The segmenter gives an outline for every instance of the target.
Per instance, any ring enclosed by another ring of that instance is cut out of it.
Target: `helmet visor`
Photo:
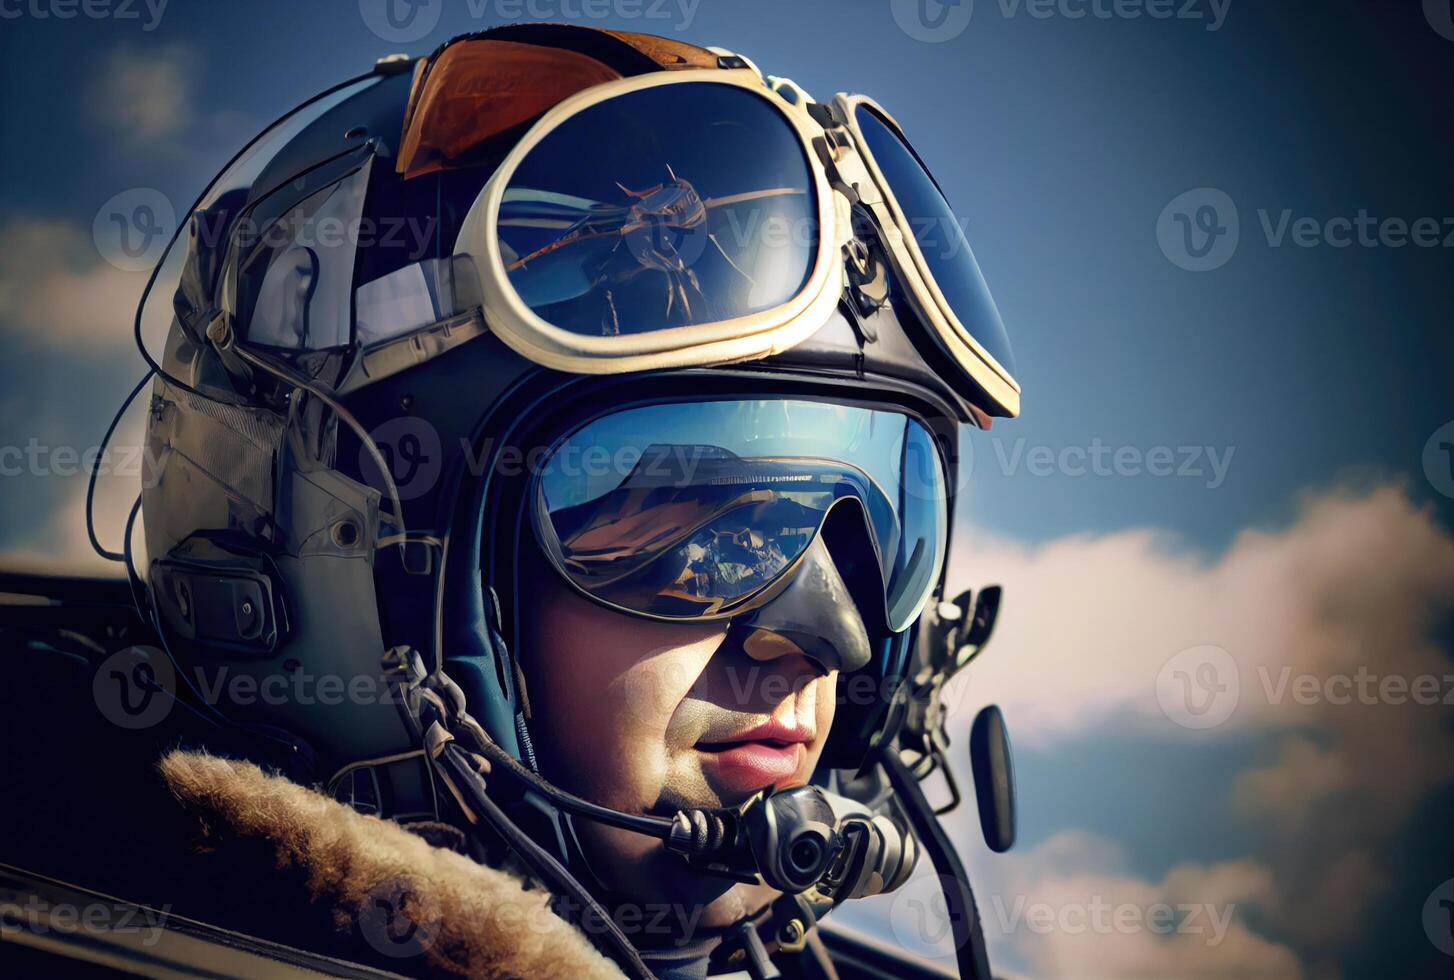
[[[606,337],[726,321],[779,307],[802,292],[816,263],[818,249],[817,204],[813,178],[798,133],[766,96],[735,86],[702,82],[659,86],[625,93],[589,106],[561,121],[524,155],[505,186],[495,224],[499,248],[510,286],[534,314],[550,325],[583,336]]]
[[[789,573],[820,530],[830,509],[848,497],[860,503],[886,592],[885,609],[891,630],[903,630],[918,616],[941,571],[947,532],[947,497],[943,466],[933,437],[921,423],[901,413],[807,401],[774,399],[665,404],[633,408],[589,422],[553,448],[538,473],[535,524],[545,551],[565,577],[584,592],[619,609],[665,619],[704,619],[735,615]]]

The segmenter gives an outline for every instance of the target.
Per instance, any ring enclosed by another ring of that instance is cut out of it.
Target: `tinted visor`
[[[958,321],[1007,373],[1014,374],[1013,356],[1006,330],[958,218],[922,163],[895,127],[867,105],[860,104],[854,110],[856,121],[871,154],[909,226],[910,231],[936,284]]]
[[[866,529],[885,587],[889,628],[902,631],[918,615],[941,570],[947,530],[947,501],[943,468],[933,437],[920,423],[901,413],[794,400],[749,400],[657,405],[626,410],[589,423],[555,446],[541,469],[536,492],[537,531],[547,554],[577,587],[610,605],[667,620],[733,616],[785,575],[812,542],[830,510],[850,498],[866,518]]]
[[[818,247],[817,204],[811,173],[797,132],[767,97],[734,86],[704,82],[658,86],[617,96],[586,108],[564,120],[526,154],[508,180],[495,224],[509,281],[525,304],[550,325],[589,337],[633,334],[727,320],[780,307],[801,292],[815,265]]]

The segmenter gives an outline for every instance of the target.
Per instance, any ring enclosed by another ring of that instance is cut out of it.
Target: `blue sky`
[[[995,671],[988,657],[1054,663],[1077,642],[1076,624],[1031,634],[1009,592],[1004,633],[988,656],[983,684],[966,694],[963,714],[992,696],[1042,709],[1019,752],[1027,850],[1090,833],[1082,845],[1120,853],[1115,880],[1166,885],[1168,870],[1247,858],[1292,891],[1327,887],[1302,862],[1282,859],[1272,818],[1227,803],[1302,736],[1325,751],[1317,759],[1345,775],[1366,756],[1338,756],[1340,739],[1353,739],[1364,723],[1317,710],[1286,722],[1264,710],[1209,735],[1146,719],[1157,666],[1181,648],[1265,627],[1234,651],[1245,684],[1283,648],[1282,662],[1317,671],[1322,634],[1257,607],[1259,596],[1289,590],[1275,610],[1348,603],[1369,580],[1406,582],[1411,596],[1389,598],[1409,653],[1370,649],[1364,657],[1401,670],[1427,669],[1428,647],[1447,659],[1447,579],[1440,578],[1454,490],[1424,459],[1434,432],[1454,418],[1454,30],[1435,2],[1169,5],[1199,17],[1152,18],[1137,1],[534,3],[531,12],[670,35],[746,54],[822,99],[841,89],[871,94],[898,117],[966,222],[1016,352],[1025,415],[972,438],[974,474],[959,557],[967,584],[1023,578],[1021,590],[1082,567],[1110,610],[1179,609],[1201,587],[1241,598],[1194,634],[1133,623],[1107,632],[1104,672],[1152,666],[1120,700],[1090,697],[1111,685],[1090,669],[1062,719],[1009,667]],[[383,0],[222,5],[176,0],[133,17],[37,16],[49,3],[0,5],[0,224],[22,245],[0,258],[0,443],[92,446],[140,371],[126,329],[139,278],[101,262],[91,235],[98,209],[116,193],[153,187],[181,211],[236,148],[285,108],[395,50],[423,53],[454,34],[507,22],[524,3],[436,0],[420,5],[408,42],[379,37]],[[1451,872],[1448,839],[1430,832],[1454,812],[1448,780],[1435,768],[1399,798],[1400,826],[1360,830],[1363,847],[1330,838],[1327,847],[1368,853],[1360,929],[1339,940],[1318,936],[1286,908],[1251,912],[1249,931],[1294,959],[1269,958],[1274,973],[1365,972],[1380,956],[1409,974],[1439,960],[1422,938],[1417,905]],[[6,476],[0,551],[25,561],[75,547],[77,480],[72,476]],[[1189,271],[1177,250],[1174,199],[1231,201],[1239,226],[1235,250],[1210,271]],[[1341,218],[1437,222],[1440,246],[1337,245]],[[1051,938],[1024,933],[997,939],[997,950],[1015,967],[1073,975],[1072,958],[1045,957]],[[1370,548],[1386,538],[1409,542],[1381,565],[1342,555],[1337,546],[1372,527]],[[1264,590],[1237,583],[1308,554],[1323,575],[1272,576]],[[1428,712],[1398,731],[1448,744]],[[1378,616],[1349,628],[1353,641],[1379,645]],[[1045,868],[1016,865],[1023,888],[1048,888]],[[1148,576],[1137,596],[1116,589],[1116,569]],[[102,509],[124,512],[125,483],[118,478]],[[1384,792],[1347,777],[1343,792]],[[1108,466],[1099,476],[1086,461],[1103,450]],[[1037,592],[1045,619],[1063,607]]]

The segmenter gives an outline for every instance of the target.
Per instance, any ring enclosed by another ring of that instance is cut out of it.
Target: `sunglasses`
[[[666,621],[698,621],[735,617],[773,598],[830,519],[858,526],[883,584],[885,621],[895,633],[913,624],[934,589],[943,565],[948,523],[945,472],[935,439],[918,420],[897,412],[792,399],[754,399],[662,404],[629,408],[591,421],[553,445],[533,479],[534,528],[544,553],[559,573],[579,591],[619,611]]]

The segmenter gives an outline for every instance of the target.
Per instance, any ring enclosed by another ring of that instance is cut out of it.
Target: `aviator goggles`
[[[1017,415],[1020,401],[1006,332],[963,232],[941,191],[891,116],[866,97],[840,95],[830,106],[813,103],[787,80],[765,80],[753,67],[682,67],[608,79],[583,71],[574,51],[540,49],[527,68],[556,88],[542,114],[529,115],[471,208],[456,240],[455,253],[473,259],[488,328],[523,355],[550,369],[604,375],[758,358],[789,348],[817,330],[837,306],[847,282],[855,203],[868,212],[903,296],[940,349],[961,369],[990,415]],[[421,165],[406,152],[433,125],[431,146],[468,141],[445,123],[410,117],[399,168],[449,166],[436,160]],[[428,104],[429,75],[421,73],[417,99]]]
[[[661,620],[692,621],[734,617],[773,598],[834,514],[856,511],[862,518],[842,525],[863,528],[882,584],[888,628],[897,633],[915,621],[938,581],[943,565],[948,523],[945,471],[934,437],[918,420],[898,412],[793,399],[756,399],[657,404],[629,408],[590,421],[554,444],[533,480],[534,526],[543,551],[560,574],[581,592],[614,609]]]

